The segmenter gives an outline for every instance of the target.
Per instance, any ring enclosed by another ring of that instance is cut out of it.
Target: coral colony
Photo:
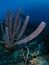
[[[13,16],[12,12],[10,12],[10,16],[8,20],[8,11],[6,14],[6,22],[4,27],[2,21],[1,24],[2,38],[3,42],[1,43],[5,44],[5,47],[9,48],[13,47],[17,45],[20,46],[18,45],[26,44],[30,41],[37,37],[43,30],[45,28],[46,24],[45,22],[41,22],[40,24],[34,32],[33,32],[28,36],[22,39],[23,34],[24,34],[28,24],[29,18],[29,16],[26,16],[26,18],[23,24],[23,26],[20,20],[21,9],[19,7],[18,12],[15,18],[15,21],[13,23]],[[36,57],[39,53],[40,55],[40,51],[37,51],[32,54],[30,54],[29,49],[30,48],[27,48],[27,52],[26,57],[24,53],[24,52],[21,54],[19,55],[24,57],[22,58],[25,60],[25,64],[23,62],[23,60],[21,64],[18,65],[25,65],[28,63],[27,62],[29,54],[33,57],[35,57],[37,58],[34,58],[28,62],[31,63],[28,65],[37,65],[39,62],[40,61],[39,58]],[[21,51],[24,51],[25,50],[21,49]],[[22,26],[21,27],[21,25],[22,25]]]
[[[19,21],[21,9],[19,7],[18,12],[15,19],[13,26],[12,23],[13,14],[11,12],[10,14],[9,23],[8,20],[8,13],[7,11],[6,17],[5,30],[3,29],[3,25],[1,21],[1,29],[3,34],[2,35],[2,39],[3,39],[5,44],[12,47],[16,45],[19,45],[24,44],[32,40],[38,36],[43,30],[45,28],[46,24],[45,22],[41,22],[40,24],[35,31],[30,34],[30,35],[23,39],[20,38],[23,36],[23,35],[27,27],[29,19],[29,16],[26,16],[26,18],[22,27],[20,31],[21,24],[20,19]],[[12,30],[12,28],[13,28],[13,29]],[[19,34],[18,35],[18,33],[19,33]],[[17,38],[15,38],[15,37],[16,37]],[[15,40],[15,43],[14,41]]]

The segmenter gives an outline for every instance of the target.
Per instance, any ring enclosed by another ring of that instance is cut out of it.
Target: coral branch
[[[8,27],[8,10],[6,13],[6,21],[5,26]]]
[[[21,25],[21,21],[19,21],[15,34],[17,34],[19,32]]]
[[[9,35],[8,31],[8,27],[5,27],[6,39],[6,43],[7,41],[8,45],[10,44]]]
[[[32,40],[36,37],[42,32],[46,25],[46,23],[45,22],[41,22],[41,23],[38,27],[34,32],[24,39],[20,40],[16,42],[15,42],[13,46],[16,45],[18,45],[26,43]]]
[[[9,26],[9,33],[11,39],[12,37],[12,21],[13,15],[11,10],[10,15]]]
[[[23,26],[19,35],[17,39],[18,40],[22,37],[25,31],[28,24],[29,16],[26,16],[26,18]]]
[[[27,48],[27,53],[26,58],[28,61],[29,50],[29,48]]]
[[[20,8],[18,11],[18,13],[15,20],[14,25],[13,33],[13,37],[12,41],[14,41],[15,33],[17,25],[19,18],[21,10]]]

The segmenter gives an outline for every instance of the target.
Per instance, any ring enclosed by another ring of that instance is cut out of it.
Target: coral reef
[[[4,50],[0,48],[1,52],[0,55],[4,63],[8,63],[9,62],[9,64],[11,63],[11,64],[14,64],[14,65],[43,65],[44,63],[41,63],[42,61],[41,61],[41,58],[39,56],[41,54],[41,51],[40,50],[42,48],[43,43],[42,44],[39,44],[38,49],[37,48],[33,51],[33,49],[32,49],[33,48],[33,45],[36,45],[37,43],[36,41],[29,44],[28,46],[26,44],[28,43],[29,41],[33,40],[35,38],[42,32],[46,25],[46,24],[45,22],[41,22],[40,25],[37,27],[37,29],[29,35],[27,36],[27,35],[24,35],[25,31],[27,32],[28,30],[26,31],[27,25],[28,25],[28,21],[29,21],[29,16],[26,16],[26,18],[23,24],[22,24],[22,22],[21,22],[21,16],[20,15],[21,14],[21,9],[19,7],[18,12],[16,16],[15,19],[13,19],[13,14],[12,11],[10,12],[10,16],[8,15],[8,10],[6,14],[6,22],[5,22],[5,25],[3,25],[2,21],[1,21],[1,27],[0,27],[2,32],[2,41],[0,41],[0,43],[1,43],[6,46],[5,47],[3,46]],[[11,49],[14,49],[15,48],[18,47],[19,49],[17,49],[13,51],[13,50],[11,51],[11,50],[9,50],[11,48]],[[44,57],[45,60],[49,61],[49,58],[48,57]],[[21,47],[22,45],[26,45],[25,47],[25,49]],[[30,48],[28,48],[32,46],[32,48],[31,48],[33,52],[30,51]],[[2,64],[1,61],[0,64]],[[6,58],[6,61],[5,58]],[[31,31],[29,30],[29,31]],[[7,49],[8,48],[8,50]],[[8,55],[8,54],[10,54]],[[9,58],[7,59],[7,58]],[[16,46],[17,45],[17,46]],[[19,46],[19,47],[18,46]],[[34,48],[35,48],[35,47]],[[6,48],[6,49],[5,48]],[[6,65],[7,65],[7,64]]]

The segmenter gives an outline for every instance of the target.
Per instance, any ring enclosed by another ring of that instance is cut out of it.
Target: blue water
[[[12,10],[14,15],[15,16],[18,11],[18,8],[21,8],[22,11],[20,12],[26,16],[29,15],[30,17],[29,23],[31,28],[30,30],[30,27],[28,33],[29,33],[33,30],[31,26],[31,25],[36,24],[35,26],[36,28],[36,25],[39,25],[41,21],[45,21],[46,23],[46,25],[45,29],[43,29],[47,31],[45,32],[43,32],[37,39],[30,41],[32,42],[27,42],[29,43],[25,45],[21,45],[17,47],[16,45],[16,49],[12,49],[14,50],[10,49],[12,50],[6,48],[6,46],[5,48],[3,44],[2,46],[2,39],[0,42],[0,65],[8,65],[6,64],[10,65],[8,64],[13,65],[14,63],[14,65],[18,63],[19,63],[20,60],[25,60],[22,58],[18,56],[20,55],[21,57],[21,49],[19,48],[23,48],[25,52],[27,52],[26,49],[27,48],[31,49],[28,51],[31,53],[32,53],[39,50],[40,52],[41,50],[41,52],[40,56],[38,56],[42,63],[43,65],[43,60],[44,60],[46,59],[43,59],[44,57],[43,58],[44,53],[46,56],[48,54],[48,56],[46,57],[49,57],[49,53],[48,53],[49,51],[49,33],[48,35],[47,30],[48,29],[49,29],[49,0],[0,0],[0,21],[3,20],[1,21],[5,20],[6,16],[6,12],[8,9],[9,13],[11,9]],[[48,63],[46,62],[45,61],[45,65],[49,65],[49,61],[48,59]],[[46,29],[46,26],[48,28]],[[26,35],[27,37],[27,34]],[[42,59],[41,58],[42,56]]]
[[[49,0],[0,0],[0,21],[5,19],[6,15],[6,10],[10,11],[11,9],[13,12],[15,16],[16,12],[17,14],[18,8],[21,8],[22,12],[20,13],[23,13],[25,15],[29,15],[30,17],[29,23],[33,24],[34,22],[38,24],[42,21],[45,21],[47,25],[48,29],[49,27]]]

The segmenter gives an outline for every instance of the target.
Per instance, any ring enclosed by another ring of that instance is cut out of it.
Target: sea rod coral
[[[1,29],[3,34],[2,34],[2,38],[3,39],[5,44],[7,44],[8,46],[12,47],[16,45],[20,45],[26,43],[34,39],[35,38],[43,31],[44,28],[45,28],[46,24],[45,22],[41,22],[40,25],[37,27],[37,29],[33,32],[30,35],[23,39],[20,38],[22,37],[26,29],[27,28],[28,22],[29,21],[29,16],[26,16],[26,18],[23,25],[22,28],[21,28],[21,22],[20,22],[20,13],[21,13],[21,9],[19,7],[18,12],[16,16],[15,21],[14,21],[14,25],[12,21],[13,21],[13,15],[11,11],[10,16],[8,20],[8,11],[6,15],[6,23],[5,23],[5,27],[3,28],[3,25],[1,21]],[[15,37],[17,38],[15,39]],[[21,29],[20,29],[21,28]],[[14,41],[15,40],[15,41]]]

